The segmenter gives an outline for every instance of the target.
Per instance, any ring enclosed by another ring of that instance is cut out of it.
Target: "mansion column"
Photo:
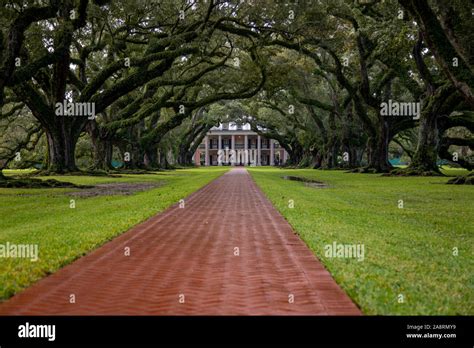
[[[249,157],[248,154],[248,137],[246,134],[244,137],[244,157],[243,155],[244,161],[244,165],[247,166],[248,164]]]
[[[231,140],[231,159],[232,157],[232,153],[234,156],[234,161],[232,161],[231,165],[234,166],[235,164],[236,157],[235,150],[235,135],[232,135]]]
[[[218,157],[218,165],[221,166],[222,166],[222,163],[223,153],[221,153],[222,151],[222,139],[221,135],[218,135],[218,153],[217,151]]]
[[[205,136],[205,166],[209,166],[209,147],[208,143],[209,141],[208,136]]]
[[[261,138],[259,134],[257,137],[257,166],[261,166]]]
[[[270,166],[274,166],[274,140],[272,139],[270,139]]]

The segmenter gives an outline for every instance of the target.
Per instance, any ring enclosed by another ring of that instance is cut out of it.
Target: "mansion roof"
[[[233,122],[228,122],[230,123],[220,123],[219,126],[212,127],[208,133],[209,135],[228,134],[238,134],[257,135],[257,133],[252,130],[250,124],[248,123],[240,125]]]

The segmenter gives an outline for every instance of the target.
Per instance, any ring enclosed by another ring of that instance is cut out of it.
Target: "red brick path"
[[[235,168],[187,198],[183,209],[175,206],[137,226],[94,251],[39,282],[0,305],[0,314],[37,315],[92,315],[96,314],[173,315],[281,315],[289,314],[329,315],[359,315],[360,311],[334,281],[330,275],[258,188],[244,168]],[[124,247],[130,247],[131,256],[124,256]],[[76,304],[69,303],[70,293],[75,295]],[[291,293],[294,297],[294,303],[288,302]],[[236,246],[241,254],[235,257]]]

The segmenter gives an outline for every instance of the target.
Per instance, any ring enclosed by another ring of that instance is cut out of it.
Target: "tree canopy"
[[[193,153],[211,127],[223,121],[249,122],[254,130],[278,141],[290,155],[288,164],[318,168],[345,168],[360,171],[423,175],[440,175],[437,163],[441,160],[469,169],[473,167],[474,86],[472,41],[474,33],[471,5],[465,1],[421,0],[296,0],[290,1],[254,0],[142,0],[138,1],[74,0],[2,0],[0,40],[0,167],[40,164],[50,172],[62,173],[84,169],[81,156],[89,157],[83,162],[89,170],[110,170],[117,155],[130,168],[159,168],[173,164],[190,165]],[[408,169],[394,171],[390,159],[403,157],[410,163]],[[70,104],[75,107],[72,113],[65,112]]]

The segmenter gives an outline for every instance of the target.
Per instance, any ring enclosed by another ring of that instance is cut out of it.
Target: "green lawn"
[[[444,185],[448,178],[438,177],[383,177],[367,174],[351,174],[340,171],[298,170],[283,170],[275,168],[250,168],[252,176],[268,197],[325,265],[338,283],[360,307],[365,314],[375,315],[416,315],[455,314],[474,315],[474,187],[467,185]],[[345,244],[363,244],[365,253],[363,262],[352,258],[326,258],[324,246],[334,242]],[[286,175],[306,177],[327,183],[331,187],[322,189],[308,187],[303,183],[281,179]],[[453,248],[458,248],[459,256],[453,256]],[[294,200],[294,208],[289,208],[289,200]],[[403,200],[403,209],[398,208],[399,200]],[[403,295],[403,303],[399,303],[399,295]]]
[[[184,198],[228,170],[222,167],[209,169],[190,169],[160,172],[155,174],[133,175],[124,175],[120,178],[84,176],[47,177],[59,180],[88,185],[117,182],[159,182],[164,184],[157,188],[127,196],[123,195],[104,196],[85,198],[67,196],[65,193],[74,189],[10,189],[0,188],[0,244],[38,244],[39,252],[39,260],[33,263],[30,259],[12,258],[0,258],[0,299],[5,299],[36,281],[91,251],[116,236]],[[6,175],[19,174],[19,171],[5,171]],[[70,208],[70,199],[75,199],[75,209]]]

